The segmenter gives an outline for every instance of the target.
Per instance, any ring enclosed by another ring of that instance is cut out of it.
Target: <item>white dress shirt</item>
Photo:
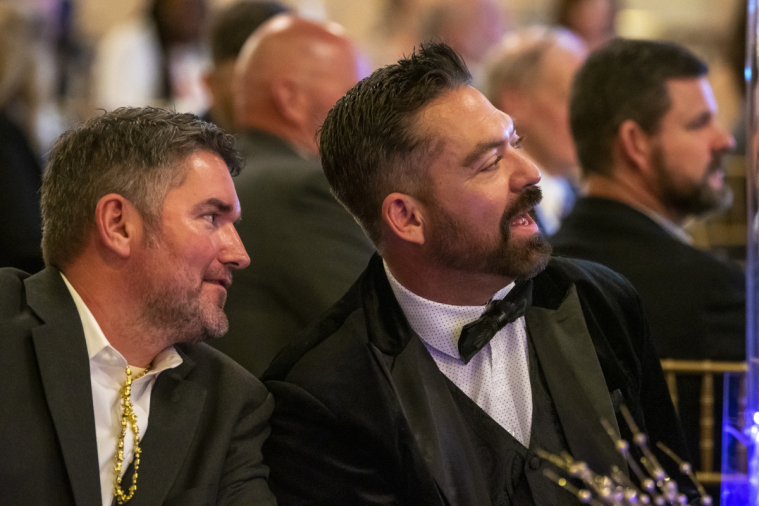
[[[75,302],[83,327],[89,358],[90,372],[100,476],[102,505],[108,506],[112,503],[115,477],[115,457],[118,438],[121,428],[121,420],[122,410],[119,391],[126,379],[126,371],[127,361],[116,349],[111,346],[91,312],[65,276],[61,274]],[[149,373],[134,382],[131,389],[131,399],[139,428],[140,440],[144,437],[148,424],[151,393],[159,372],[176,367],[182,363],[182,359],[171,345],[153,359],[153,367]],[[124,460],[122,466],[122,477],[132,459],[133,443],[133,432],[129,424],[124,443]],[[133,378],[144,370],[130,365]],[[122,483],[122,487],[127,491],[131,483]]]
[[[385,263],[385,270],[396,298],[412,328],[420,337],[441,371],[449,379],[492,418],[527,448],[529,447],[532,416],[532,399],[530,382],[526,325],[524,316],[501,329],[466,365],[458,353],[458,340],[462,328],[482,315],[486,306],[456,306],[439,303],[425,299],[409,291],[395,279]],[[501,299],[514,287],[513,283],[494,294],[493,299]]]

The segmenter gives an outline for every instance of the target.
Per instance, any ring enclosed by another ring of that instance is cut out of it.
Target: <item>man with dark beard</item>
[[[576,499],[542,475],[549,464],[537,456],[536,450],[567,451],[599,473],[609,474],[613,466],[625,466],[601,420],[616,434],[629,439],[632,433],[619,414],[624,403],[652,441],[662,441],[679,453],[684,452],[682,437],[636,293],[624,279],[600,265],[550,258],[550,249],[530,214],[540,199],[538,170],[519,151],[512,119],[497,109],[469,84],[471,77],[460,58],[445,44],[424,45],[408,58],[376,71],[349,91],[332,109],[321,130],[320,157],[334,194],[362,226],[379,251],[350,291],[276,358],[263,377],[276,399],[271,435],[264,448],[271,471],[270,484],[280,504],[527,505],[574,504]]]
[[[740,267],[723,262],[692,246],[682,227],[687,217],[726,208],[731,202],[731,191],[723,182],[722,157],[734,146],[734,140],[717,118],[717,105],[707,79],[707,67],[686,49],[669,43],[616,39],[592,55],[576,76],[570,106],[571,125],[587,187],[587,196],[580,199],[552,240],[555,253],[602,263],[627,277],[639,292],[650,317],[652,338],[661,358],[737,361],[745,359],[745,279]],[[679,412],[695,464],[699,465],[699,377],[678,379]],[[721,420],[721,385],[716,385],[715,419]],[[714,426],[717,445],[721,440],[721,423]]]
[[[223,309],[233,270],[246,267],[250,261],[233,225],[241,214],[232,179],[243,166],[231,136],[192,115],[149,109],[119,109],[88,121],[62,135],[53,146],[42,186],[43,252],[47,268],[33,276],[15,269],[0,269],[0,456],[0,504],[112,505],[197,504],[277,504],[266,484],[268,469],[262,462],[261,448],[274,402],[262,384],[240,366],[200,341],[225,334],[228,324]]]

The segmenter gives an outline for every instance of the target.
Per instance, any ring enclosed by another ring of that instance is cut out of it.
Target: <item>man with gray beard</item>
[[[223,335],[229,326],[223,309],[233,270],[244,268],[250,261],[234,227],[241,211],[232,178],[241,170],[242,160],[230,135],[192,115],[154,109],[122,108],[92,119],[62,135],[53,146],[42,186],[43,252],[47,268],[33,276],[15,269],[0,269],[0,454],[6,457],[0,465],[0,504],[129,505],[178,504],[277,504],[267,485],[268,468],[262,463],[261,446],[269,431],[268,420],[274,402],[262,384],[228,357],[200,342]]]
[[[587,195],[579,200],[551,241],[557,254],[600,262],[627,277],[642,296],[650,319],[652,337],[660,358],[737,361],[745,359],[745,279],[740,267],[723,262],[694,247],[682,227],[686,218],[723,209],[731,204],[731,190],[723,183],[723,156],[734,147],[734,139],[717,118],[717,105],[707,78],[707,66],[687,50],[671,43],[617,39],[591,55],[576,75],[570,105],[570,122],[587,188]],[[679,412],[695,464],[699,464],[699,378],[679,378]],[[716,388],[715,419],[721,420],[721,388]],[[721,423],[714,426],[717,444],[721,439]]]

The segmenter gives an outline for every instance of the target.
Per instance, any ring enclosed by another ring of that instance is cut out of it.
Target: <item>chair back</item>
[[[716,374],[735,373],[741,374],[737,422],[742,424],[745,410],[746,395],[745,391],[747,364],[743,362],[722,362],[706,360],[698,361],[663,359],[661,362],[672,400],[677,409],[678,405],[677,376],[682,375],[701,375],[700,400],[700,432],[699,449],[701,465],[696,472],[697,477],[703,484],[715,484],[726,480],[741,479],[737,476],[722,476],[720,470],[714,471],[715,454],[714,431],[714,378]],[[738,444],[738,451],[744,454],[737,456],[737,461],[743,463],[747,462],[746,447]],[[735,428],[742,430],[742,426]]]

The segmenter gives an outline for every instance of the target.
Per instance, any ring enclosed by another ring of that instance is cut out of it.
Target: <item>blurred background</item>
[[[236,0],[0,0],[0,109],[26,134],[30,146],[42,162],[52,140],[73,123],[122,105],[157,105],[203,114],[210,106],[210,95],[202,77],[211,64],[206,25],[214,12]],[[476,77],[487,51],[511,30],[535,24],[569,26],[593,48],[615,33],[626,37],[670,40],[687,46],[710,65],[710,78],[718,100],[722,121],[736,132],[739,155],[744,144],[742,122],[745,0],[287,0],[281,1],[307,18],[335,21],[360,45],[373,69],[394,61],[420,41],[432,37],[449,42],[462,54]],[[728,212],[704,222],[695,222],[688,227],[698,245],[739,261],[745,260],[745,188],[742,156],[734,157],[726,177],[734,189],[735,203]]]

